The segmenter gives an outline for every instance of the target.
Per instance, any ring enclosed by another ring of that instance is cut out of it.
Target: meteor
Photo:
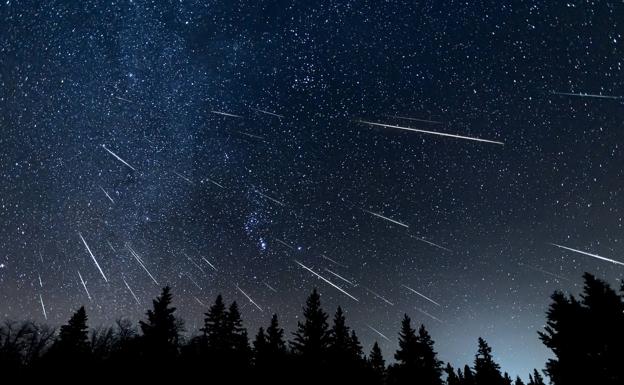
[[[372,294],[376,297],[380,299],[386,303],[392,306],[394,306],[394,303],[391,302],[379,294],[370,289],[365,287],[365,288],[368,292]]]
[[[125,285],[137,303],[139,306],[140,304],[140,302],[138,298],[132,290],[126,281],[124,277],[122,277],[122,279]]]
[[[218,271],[216,267],[210,262],[205,258],[202,256],[201,258],[212,268],[216,271]]]
[[[426,240],[422,238],[409,234],[409,236],[415,239],[428,244],[432,246],[436,247],[449,252],[451,252],[453,251],[449,249],[432,242]]]
[[[432,303],[436,305],[441,307],[442,305],[426,296],[407,286],[405,285],[401,285],[410,291],[418,295]]]
[[[332,259],[331,258],[324,255],[321,255],[321,257],[335,264],[344,268],[347,268],[347,266],[336,261]]]
[[[184,254],[191,263],[196,267],[204,274],[205,274],[205,272],[201,267],[201,266],[194,261],[185,253]]]
[[[282,202],[265,194],[264,194],[259,191],[254,187],[254,192],[258,194],[262,197],[268,199],[273,202],[278,204],[282,206],[284,206],[286,205]]]
[[[294,247],[293,247],[284,241],[281,240],[277,238],[274,238],[276,241],[292,250],[294,250]]]
[[[186,273],[185,274],[190,281],[198,288],[201,290],[203,290],[191,276],[190,274]]]
[[[127,247],[131,254],[139,264],[145,271],[153,281],[156,285],[159,285],[155,278],[153,276],[149,271],[144,264],[142,259],[131,246],[127,243],[126,242],[126,247]]]
[[[236,287],[252,304],[262,312],[263,312],[263,310],[257,303],[253,301],[254,300],[238,286],[238,284],[237,283]]]
[[[234,131],[236,132],[243,135],[253,138],[263,140],[266,138],[256,135],[252,134],[242,131]]]
[[[267,283],[265,282],[264,281],[264,285],[268,287],[268,288],[274,292],[277,292],[277,290],[275,289]]]
[[[317,277],[330,285],[341,292],[357,302],[359,302],[359,300],[353,296],[348,293],[344,290],[327,279],[323,277],[311,269],[300,262],[296,260],[294,260],[297,264]]]
[[[439,323],[444,323],[443,321],[427,312],[419,308],[416,308],[416,310],[425,315],[431,318],[436,321],[441,322]]]
[[[422,122],[426,123],[439,124],[443,124],[443,122],[439,121],[430,120],[415,118],[401,116],[397,116],[385,114],[384,116],[392,118],[409,120],[412,121]]]
[[[556,95],[568,96],[583,97],[597,98],[610,99],[616,100],[623,99],[624,97],[620,96],[603,95],[597,94],[579,93],[557,92],[553,91],[552,93]]]
[[[105,195],[113,204],[115,203],[113,199],[111,197],[106,191],[105,189],[100,186],[100,188]]]
[[[343,277],[338,274],[327,268],[325,268],[325,272],[326,271],[340,279],[345,282],[353,286],[357,286],[357,285]]]
[[[255,108],[251,108],[254,110],[261,113],[277,117],[281,119],[282,118],[284,118],[284,116],[264,110],[259,109]]]
[[[38,274],[39,284],[40,282],[40,287],[43,288],[42,280],[40,274]]]
[[[215,185],[221,188],[221,189],[225,189],[225,187],[213,180],[208,178],[204,178],[204,180],[206,180]]]
[[[224,112],[220,111],[212,110],[213,111],[209,111],[212,113],[229,117],[240,118],[242,118],[242,116],[237,115]]]
[[[569,281],[569,279],[551,272],[542,269],[537,267],[518,262],[517,264],[520,266],[525,267],[531,270],[535,271],[551,276],[560,280],[564,280]]]
[[[192,185],[194,184],[190,179],[175,171],[173,171],[176,175],[187,182]]]
[[[619,261],[593,254],[579,250],[560,245],[552,243],[548,243],[553,246],[554,246],[574,252],[578,253],[592,257],[605,261],[624,266],[624,263]]]
[[[41,293],[40,295],[39,293],[40,301],[41,305],[43,314],[45,319],[47,320],[47,315],[44,303],[42,297]]]
[[[83,287],[90,301],[92,301],[92,299],[88,290],[86,286],[86,282],[83,279],[80,272],[78,270],[78,274]]]
[[[135,104],[135,102],[128,99],[123,98],[118,96],[115,96],[116,99],[131,103]]]
[[[361,210],[377,217],[404,227],[407,228],[409,228],[410,227],[406,224],[395,220],[384,216],[380,214],[364,209]]]
[[[81,233],[79,231],[78,235],[79,235],[87,250],[95,264],[105,281],[106,282],[108,282],[107,278],[104,273],[99,264],[85,240]]]
[[[366,326],[374,332],[389,342],[391,342],[391,340],[386,336],[378,330],[371,326],[367,324]]]
[[[104,144],[100,145],[108,152],[117,159],[125,165],[134,171],[136,171],[136,169],[115,153],[107,148]]]
[[[446,133],[425,130],[405,127],[372,122],[360,120],[356,121],[356,122],[369,125],[382,127],[393,128],[410,131],[428,134],[454,138],[475,141],[496,144],[501,145],[505,144],[502,142],[495,141],[478,138],[458,135]]]
[[[107,243],[112,250],[112,251],[116,253],[116,250],[113,246],[110,241],[107,240]]]
[[[204,307],[206,306],[202,301],[197,298],[198,297],[193,296],[193,297],[200,305]]]

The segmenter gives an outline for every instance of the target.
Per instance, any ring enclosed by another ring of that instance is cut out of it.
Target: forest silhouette
[[[459,369],[438,359],[433,340],[423,325],[413,325],[408,315],[404,315],[398,335],[398,348],[391,362],[384,357],[378,344],[374,343],[369,353],[365,353],[356,333],[348,325],[343,311],[339,306],[332,317],[322,309],[320,296],[315,288],[308,297],[303,310],[303,314],[290,340],[285,334],[276,315],[272,316],[266,328],[262,327],[250,338],[245,328],[236,301],[229,304],[219,295],[205,314],[203,327],[191,337],[184,337],[184,322],[176,317],[171,288],[165,287],[137,326],[128,319],[119,319],[114,326],[89,330],[87,312],[81,306],[58,331],[46,325],[29,322],[6,321],[0,327],[0,378],[41,379],[62,379],[66,382],[139,378],[144,381],[185,380],[207,383],[314,384],[339,383],[343,384],[400,385],[524,385],[520,378],[513,379],[500,369],[487,342],[482,338],[477,339],[475,360]],[[546,326],[538,336],[553,354],[543,368],[528,374],[528,385],[541,385],[549,381],[555,385],[592,384],[624,384],[624,284],[617,293],[609,284],[586,272],[583,290],[579,298],[556,291],[546,314]]]

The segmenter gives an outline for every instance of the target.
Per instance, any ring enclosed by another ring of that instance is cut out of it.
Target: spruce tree
[[[500,371],[500,367],[494,360],[492,356],[492,349],[483,338],[479,337],[478,342],[478,350],[475,357],[474,368],[475,373],[474,376],[477,384],[498,385],[506,384]]]
[[[286,345],[284,339],[284,331],[279,325],[278,318],[277,314],[274,314],[271,319],[270,324],[266,331],[266,335],[268,348],[269,351],[273,356],[278,357],[286,353]]]
[[[81,306],[71,317],[66,325],[61,326],[58,338],[52,348],[52,353],[58,357],[63,357],[69,360],[85,358],[83,356],[89,353],[88,334],[88,328],[87,324],[88,318],[84,306]]]
[[[449,362],[447,365],[444,370],[445,373],[447,377],[446,381],[447,385],[461,385],[459,376],[456,373],[454,369]]]
[[[221,294],[219,294],[214,303],[205,314],[204,325],[201,330],[205,338],[206,347],[209,352],[216,354],[227,350],[227,311]]]
[[[375,342],[370,352],[368,360],[370,365],[374,372],[382,378],[385,374],[386,369],[385,362],[382,352],[377,342]]]
[[[327,321],[328,316],[321,308],[320,296],[315,288],[306,301],[306,305],[303,310],[303,314],[304,318],[303,322],[298,322],[297,330],[294,334],[294,339],[291,343],[292,349],[295,354],[305,358],[309,363],[317,363],[322,361],[328,350],[330,338]]]
[[[528,385],[545,385],[544,380],[540,373],[535,369],[531,375],[529,375],[529,381]]]
[[[515,385],[525,385],[521,378],[518,376],[517,376],[515,381],[514,384]]]
[[[442,385],[442,362],[437,359],[437,354],[434,349],[434,343],[431,337],[422,324],[419,329],[418,338],[417,337],[420,357],[419,373],[418,377],[421,382],[425,384],[438,385]]]
[[[143,335],[142,340],[145,345],[145,351],[146,355],[159,360],[163,360],[171,357],[177,354],[179,346],[180,331],[182,330],[181,321],[176,319],[174,315],[176,308],[171,306],[172,302],[172,295],[170,291],[170,287],[166,285],[163,289],[160,296],[153,300],[153,309],[146,311],[147,320],[139,322]]]

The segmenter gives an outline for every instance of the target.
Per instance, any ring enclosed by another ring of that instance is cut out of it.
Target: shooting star
[[[254,192],[255,192],[260,195],[260,196],[270,200],[282,206],[286,206],[285,205],[284,203],[261,192],[254,188]]]
[[[443,124],[443,122],[439,121],[430,120],[415,118],[402,116],[398,116],[385,114],[384,116],[392,118],[408,120],[413,121],[428,123],[435,124]]]
[[[206,306],[202,301],[197,298],[198,297],[193,296],[193,297],[201,306],[206,307]]]
[[[409,228],[410,227],[406,224],[387,217],[377,213],[364,209],[361,210],[377,217],[404,227],[407,228]]]
[[[42,297],[41,293],[40,295],[39,293],[40,301],[41,305],[43,314],[45,319],[47,320],[47,315],[44,303]]]
[[[357,286],[357,285],[350,281],[338,274],[327,268],[325,268],[325,272],[326,271],[338,278],[347,283],[353,286]]]
[[[186,273],[185,274],[190,281],[198,288],[201,290],[203,290],[191,276],[190,274]]]
[[[321,255],[321,257],[335,264],[344,268],[348,268],[347,266],[332,259],[331,258],[324,255]]]
[[[126,246],[128,250],[129,250],[131,254],[139,264],[145,271],[153,281],[156,285],[159,285],[157,281],[149,271],[144,264],[143,260],[142,259],[130,245],[129,243],[126,243]]]
[[[371,122],[360,120],[356,121],[359,123],[382,127],[393,128],[410,131],[428,134],[454,138],[475,141],[496,144],[501,145],[505,144],[502,142],[472,137],[458,135],[433,131],[418,129],[386,124],[380,123]]]
[[[268,287],[268,288],[274,292],[277,292],[277,290],[268,284],[269,283],[264,282],[264,285]]]
[[[416,310],[425,315],[433,319],[434,320],[444,324],[444,322],[438,318],[425,311],[421,309],[416,307]]]
[[[124,97],[115,96],[116,99],[131,103],[135,104],[137,103],[128,99],[122,98]]]
[[[554,246],[574,252],[578,253],[592,257],[605,261],[624,266],[624,263],[619,261],[593,254],[579,250],[560,245],[552,243],[548,243]]]
[[[359,300],[341,288],[322,276],[300,262],[296,260],[294,260],[297,264],[317,277],[330,285],[341,292],[357,302],[359,302]]]
[[[242,118],[242,116],[237,115],[224,112],[220,111],[212,110],[213,111],[209,111],[212,113],[229,117],[240,118]]]
[[[384,297],[370,289],[365,287],[366,290],[370,293],[376,297],[380,299],[386,303],[392,306],[394,306],[394,303],[393,303]]]
[[[122,279],[125,285],[133,297],[135,301],[136,301],[139,306],[140,304],[140,302],[138,298],[128,284],[125,279],[126,278],[122,276]]]
[[[77,234],[79,235],[87,250],[95,264],[105,281],[106,282],[108,282],[107,278],[104,273],[94,255],[88,245],[86,241],[80,232]]]
[[[112,250],[112,251],[116,253],[116,250],[113,246],[110,241],[107,240],[107,243]]]
[[[205,272],[199,264],[198,264],[194,261],[185,253],[184,254],[191,263],[196,267],[204,274],[205,274]]]
[[[391,342],[391,340],[386,336],[378,330],[375,328],[367,324],[366,326],[374,332],[389,342]]]
[[[274,238],[276,241],[292,250],[294,250],[294,247],[290,245],[284,241],[280,240],[282,239]]]
[[[518,262],[518,265],[534,271],[542,273],[553,277],[557,279],[562,280],[569,281],[569,279],[565,277],[556,274],[542,269],[537,267]]]
[[[252,304],[262,312],[263,312],[263,310],[257,303],[253,301],[254,300],[238,286],[238,284],[237,283],[236,287]]]
[[[40,274],[38,274],[39,284],[40,282],[40,287],[43,288],[42,280]]]
[[[236,132],[243,135],[256,139],[264,140],[266,138],[256,135],[252,134],[242,131],[234,131]]]
[[[90,301],[92,301],[92,299],[86,285],[86,283],[81,275],[80,271],[77,271],[82,285]]]
[[[115,153],[107,148],[104,144],[100,145],[108,152],[117,159],[125,165],[134,171],[136,171],[136,169]]]
[[[261,113],[277,117],[281,119],[285,117],[284,116],[264,110],[259,109],[255,108],[251,108],[254,110]]]
[[[105,195],[113,204],[115,203],[111,196],[107,193],[105,189],[100,186],[100,188]]]
[[[424,295],[413,289],[412,288],[405,285],[401,285],[410,291],[418,295],[432,303],[440,307],[442,306],[437,302]]]
[[[173,171],[176,175],[187,182],[192,185],[194,185],[194,183],[188,178],[184,176],[176,171]]]
[[[624,97],[620,96],[603,95],[597,94],[579,93],[557,92],[553,92],[555,91],[551,92],[556,95],[566,96],[585,97],[595,98],[610,99],[616,100],[623,99]]]
[[[225,187],[224,186],[209,178],[204,178],[204,180],[205,180],[221,188],[221,189],[225,189]]]
[[[216,271],[218,271],[218,269],[210,262],[204,257],[202,256],[201,258],[213,269]]]
[[[415,239],[428,244],[430,245],[446,251],[451,252],[453,251],[449,249],[437,244],[422,238],[414,236],[415,235],[409,234],[409,236]]]

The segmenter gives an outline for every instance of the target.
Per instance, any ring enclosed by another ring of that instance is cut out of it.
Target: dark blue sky
[[[400,317],[406,312],[430,329],[442,359],[457,365],[472,362],[478,335],[488,339],[501,366],[515,376],[543,366],[548,353],[538,340],[550,294],[557,288],[576,293],[584,270],[617,284],[623,267],[551,243],[617,260],[622,251],[624,193],[622,36],[623,4],[614,2],[501,1],[472,3],[451,1],[393,2],[371,1],[202,1],[26,2],[7,1],[0,6],[0,315],[44,321],[41,302],[45,304],[48,322],[59,325],[81,304],[86,304],[92,326],[109,323],[123,314],[138,319],[163,284],[172,285],[180,315],[186,319],[189,332],[196,332],[204,310],[218,292],[245,305],[242,312],[251,330],[267,322],[273,312],[279,313],[287,330],[294,327],[306,295],[317,285],[328,312],[340,304],[367,347],[379,339],[387,359],[393,354]],[[360,121],[487,139],[504,145],[364,124]],[[356,301],[307,271],[297,261],[348,292]],[[387,335],[392,342],[381,339],[370,327]],[[90,301],[77,273],[85,279]],[[263,310],[249,302],[237,285]]]

